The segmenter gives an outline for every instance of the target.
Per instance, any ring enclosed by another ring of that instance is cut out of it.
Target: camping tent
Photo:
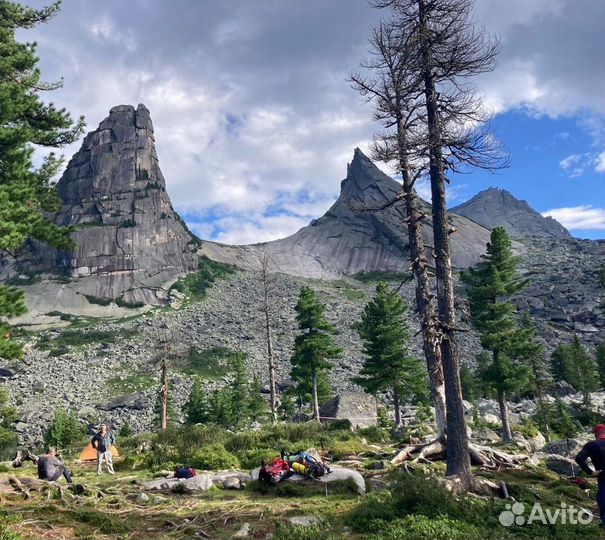
[[[91,461],[97,461],[97,450],[93,448],[92,443],[88,443],[88,444],[82,451],[79,457],[79,460],[84,462]],[[119,456],[118,450],[115,446],[111,446],[110,450],[113,458]]]

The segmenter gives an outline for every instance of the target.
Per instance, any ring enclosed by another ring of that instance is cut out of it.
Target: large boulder
[[[322,421],[328,423],[338,420],[348,420],[352,428],[373,426],[378,423],[376,399],[362,392],[352,392],[338,395],[321,407],[320,414]]]
[[[553,441],[546,444],[540,450],[548,454],[552,454],[567,457],[575,457],[585,443],[578,439],[560,439],[562,440]]]
[[[555,454],[546,455],[545,461],[546,467],[550,470],[564,476],[576,476],[580,472],[580,468],[574,460]]]
[[[365,480],[361,474],[354,470],[337,466],[331,466],[331,472],[325,476],[312,480],[302,475],[297,474],[293,474],[285,479],[286,482],[301,482],[305,481],[314,482],[319,482],[328,484],[332,482],[341,481],[352,481],[355,485],[358,494],[365,495],[366,491]],[[257,468],[252,471],[252,480],[258,480],[260,468]]]
[[[168,478],[162,478],[142,483],[143,489],[149,490],[194,492],[201,491],[206,491],[215,485],[229,489],[240,489],[251,480],[251,475],[240,471],[224,471],[216,473],[210,472],[199,474],[191,478],[186,479]]]
[[[132,394],[123,396],[117,397],[104,404],[96,405],[99,410],[110,411],[121,408],[128,408],[138,410],[144,410],[150,406],[150,399],[141,394]]]

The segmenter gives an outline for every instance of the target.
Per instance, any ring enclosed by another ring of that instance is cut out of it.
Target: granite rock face
[[[511,193],[505,190],[496,188],[490,188],[479,193],[468,201],[452,209],[451,212],[464,216],[489,229],[499,226],[504,227],[512,238],[532,237],[571,238],[569,231],[553,218],[545,217],[530,207],[526,201],[515,198]]]
[[[364,272],[405,272],[409,267],[409,252],[406,226],[403,220],[406,215],[404,201],[399,201],[385,210],[367,211],[379,208],[395,198],[401,191],[400,184],[381,171],[359,149],[355,149],[353,161],[348,165],[347,176],[342,182],[340,196],[327,213],[289,237],[266,243],[247,246],[227,246],[205,242],[203,248],[205,253],[212,258],[254,269],[260,251],[267,251],[275,270],[303,277],[320,278],[332,278]],[[450,220],[456,231],[451,237],[453,266],[460,268],[466,268],[477,263],[485,252],[490,233],[486,228],[462,216],[450,214]],[[433,245],[429,204],[422,200],[427,216],[423,223],[423,234],[427,245]]]
[[[58,189],[64,208],[53,218],[57,224],[74,226],[73,238],[77,245],[72,252],[59,252],[38,244],[34,246],[35,259],[47,270],[61,269],[74,278],[86,278],[73,283],[82,293],[104,298],[121,298],[127,302],[162,303],[154,291],[163,284],[196,268],[196,246],[191,235],[171,204],[156,153],[153,126],[148,109],[141,103],[136,109],[128,104],[112,107],[109,115],[96,130],[86,136],[80,149],[72,158],[58,184]]]

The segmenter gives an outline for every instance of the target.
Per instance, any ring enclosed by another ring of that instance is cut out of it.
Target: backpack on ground
[[[281,458],[275,458],[271,464],[265,465],[262,466],[259,472],[259,480],[271,485],[277,484],[289,476],[292,472],[289,463]]]
[[[180,479],[187,479],[196,476],[196,469],[190,466],[188,467],[176,467],[174,473],[174,477]]]

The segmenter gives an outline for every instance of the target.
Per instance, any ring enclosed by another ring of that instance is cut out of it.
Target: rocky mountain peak
[[[360,202],[372,200],[389,198],[398,192],[399,186],[394,180],[382,172],[359,148],[355,148],[353,159],[347,166],[347,176],[341,183],[341,192],[340,199],[345,200],[351,199]]]
[[[504,227],[510,235],[517,238],[532,237],[571,238],[570,232],[558,222],[550,217],[545,217],[530,207],[526,201],[516,198],[508,190],[490,187],[476,195],[468,201],[452,209],[451,212],[464,216],[490,229],[499,226]]]
[[[64,208],[53,218],[57,224],[74,226],[73,238],[77,246],[69,253],[59,252],[40,245],[34,245],[38,258],[46,263],[49,268],[62,268],[74,278],[89,278],[72,286],[84,289],[86,294],[104,298],[122,298],[127,302],[162,303],[155,293],[162,284],[196,268],[196,246],[182,220],[174,210],[166,190],[166,182],[159,166],[150,112],[142,103],[136,109],[131,105],[115,106],[97,128],[86,136],[80,149],[72,158],[58,184],[58,189]]]

